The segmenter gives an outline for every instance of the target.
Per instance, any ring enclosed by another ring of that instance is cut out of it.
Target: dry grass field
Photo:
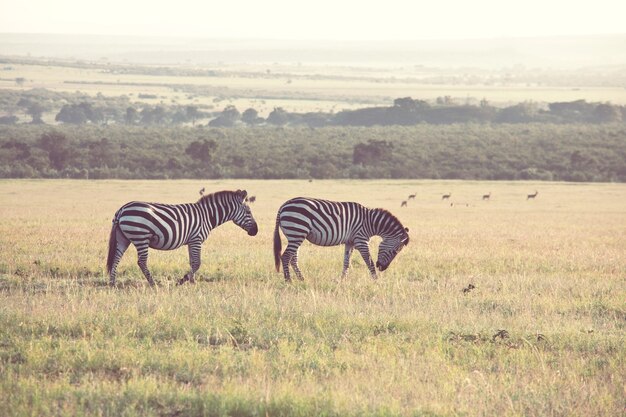
[[[81,415],[126,416],[140,415],[331,416],[393,415],[438,416],[616,416],[625,414],[626,336],[626,186],[622,184],[590,184],[436,181],[99,181],[2,180],[0,190],[0,416]],[[216,230],[203,245],[203,262],[196,285],[174,286],[187,269],[187,251],[150,252],[149,264],[159,287],[150,289],[136,266],[136,254],[131,247],[120,264],[117,288],[108,288],[104,268],[111,218],[118,207],[130,200],[194,202],[201,186],[210,191],[244,188],[258,199],[251,207],[259,225],[259,234],[252,238],[231,223]],[[298,195],[357,201],[393,211],[410,230],[411,242],[376,282],[370,279],[362,260],[354,254],[349,276],[340,282],[343,248],[321,248],[304,244],[299,259],[306,281],[285,284],[273,268],[272,235],[276,211],[283,201]],[[415,192],[418,196],[402,209],[399,203]],[[536,190],[540,192],[534,201],[525,197]],[[480,196],[491,192],[491,200],[483,201]],[[450,191],[450,201],[440,198]]]

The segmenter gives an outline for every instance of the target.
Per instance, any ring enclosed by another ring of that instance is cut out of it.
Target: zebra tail
[[[274,234],[274,254],[276,271],[279,272],[281,263],[281,256],[280,258],[282,246],[279,230],[279,222],[280,224],[279,216],[277,216]]]
[[[110,235],[107,262],[107,273],[110,275],[117,248],[117,244],[116,233],[119,226],[118,225],[117,221],[114,221],[113,224]]]

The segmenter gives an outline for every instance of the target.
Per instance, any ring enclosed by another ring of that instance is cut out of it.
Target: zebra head
[[[234,223],[246,231],[251,236],[255,236],[259,230],[250,208],[246,201],[247,191],[243,190],[239,190],[235,192],[236,204],[232,219]]]
[[[387,235],[382,235],[383,239],[379,246],[378,255],[376,266],[381,272],[387,269],[396,256],[409,242],[408,228],[401,228],[394,233]]]

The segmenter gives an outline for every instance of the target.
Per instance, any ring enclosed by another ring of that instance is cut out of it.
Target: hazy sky
[[[75,0],[0,0],[0,33],[45,33],[184,36],[222,38],[345,40],[447,39],[626,33],[626,0],[427,0],[380,0],[374,3],[366,0],[316,0],[305,2],[294,0],[221,0],[217,1],[173,0],[166,2],[155,0],[111,0],[103,1]]]

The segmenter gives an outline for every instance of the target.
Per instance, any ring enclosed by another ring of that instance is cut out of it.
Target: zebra
[[[365,262],[373,279],[376,279],[376,266],[381,272],[387,269],[394,258],[409,242],[408,228],[404,228],[398,219],[384,208],[369,209],[355,202],[338,202],[302,197],[287,200],[278,210],[274,234],[274,252],[276,272],[280,271],[281,260],[282,262],[284,277],[287,282],[291,281],[289,266],[292,266],[298,279],[304,279],[298,265],[298,249],[305,239],[319,246],[334,246],[345,243],[345,251],[342,278],[346,277],[350,263],[350,257],[354,248],[358,250]],[[369,245],[370,238],[376,235],[383,237],[379,247],[377,262],[374,264],[370,256]],[[279,229],[282,230],[288,241],[287,247],[281,257],[282,244]]]
[[[122,206],[115,214],[110,235],[107,263],[107,271],[110,277],[110,285],[114,287],[116,279],[116,269],[121,258],[131,243],[137,248],[138,264],[149,284],[154,287],[154,281],[147,266],[148,248],[163,250],[173,250],[187,244],[191,269],[177,284],[181,284],[187,281],[194,282],[194,275],[201,265],[201,245],[207,238],[211,230],[228,221],[232,221],[253,236],[257,235],[258,227],[249,207],[245,202],[247,193],[244,189],[235,191],[221,191],[201,197],[196,203],[180,204],[176,205],[133,201]]]

